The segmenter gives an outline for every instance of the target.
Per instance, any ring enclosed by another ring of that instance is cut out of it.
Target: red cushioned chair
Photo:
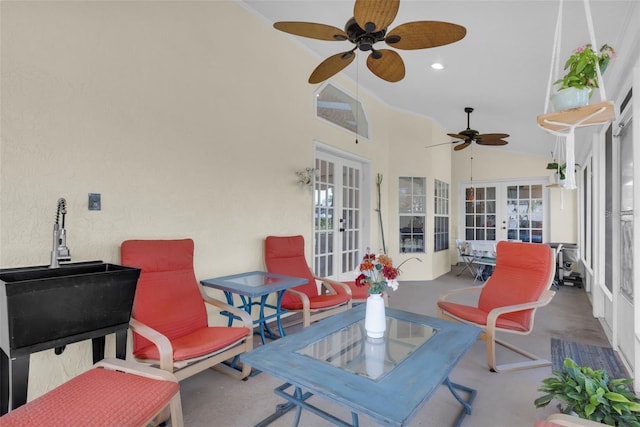
[[[179,385],[175,376],[162,370],[146,366],[130,361],[115,359],[104,359],[92,368],[37,398],[0,417],[0,425],[4,427],[31,427],[38,426],[61,427],[81,426],[102,427],[140,427],[149,425],[155,417],[166,408],[171,412],[171,427],[183,427],[183,421]]]
[[[459,289],[440,296],[438,303],[439,313],[441,318],[459,321],[481,327],[484,332],[481,336],[486,342],[487,361],[490,369],[497,372],[545,366],[549,366],[551,362],[496,338],[496,332],[504,332],[525,335],[532,331],[536,309],[547,305],[555,294],[551,289],[555,272],[554,249],[542,244],[500,241],[497,246],[496,266],[492,275],[483,286]],[[528,361],[501,365],[497,365],[495,347],[497,343],[526,357]],[[450,296],[467,292],[479,293],[477,307],[447,301]]]
[[[365,303],[369,295],[368,290],[369,292],[369,283],[365,286],[357,286],[355,281],[342,282],[351,288],[352,296],[352,304],[356,304]],[[388,306],[388,292],[383,292],[382,295],[386,306]]]
[[[244,364],[241,372],[220,363],[253,349],[253,321],[247,312],[210,297],[196,280],[193,268],[194,241],[190,239],[176,240],[128,240],[121,244],[121,261],[123,265],[140,267],[141,271],[135,295],[130,325],[133,332],[133,354],[138,362],[159,363],[160,368],[173,373],[180,380],[211,367],[240,379],[249,376],[251,368]],[[244,322],[239,326],[209,326],[205,303],[224,311],[232,313]]]
[[[307,263],[304,252],[304,239],[302,235],[281,237],[269,236],[265,239],[265,263],[267,272],[308,279],[307,283],[287,290],[283,296],[282,307],[287,310],[301,312],[303,317],[303,327],[307,327],[314,322],[351,308],[352,304],[351,288],[343,283],[328,279],[314,276]],[[321,282],[322,289],[319,291],[317,281]]]

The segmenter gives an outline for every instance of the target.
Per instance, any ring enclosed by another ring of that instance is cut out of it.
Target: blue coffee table
[[[365,304],[316,323],[307,328],[240,356],[242,362],[287,382],[273,391],[287,401],[276,407],[276,412],[256,425],[266,426],[292,409],[296,409],[295,426],[298,422],[303,408],[339,426],[358,426],[358,414],[365,414],[382,425],[405,426],[412,420],[418,410],[441,385],[446,385],[457,400],[463,405],[455,425],[459,426],[465,416],[471,413],[471,406],[476,394],[475,390],[449,381],[449,374],[461,358],[477,339],[481,331],[477,327],[393,309],[386,308],[387,328],[384,338],[376,340],[367,337],[364,328]],[[313,394],[348,408],[352,414],[351,424],[307,402]],[[467,398],[463,399],[457,391],[463,391]]]

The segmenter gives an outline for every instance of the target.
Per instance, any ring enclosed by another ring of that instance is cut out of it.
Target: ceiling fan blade
[[[457,145],[454,147],[454,151],[459,151],[468,147],[471,143],[471,141],[467,141],[459,145]]]
[[[371,52],[367,59],[367,67],[378,77],[389,82],[396,82],[402,80],[405,75],[405,68],[403,60],[397,52],[387,49],[380,50],[376,50]]]
[[[330,41],[343,41],[348,39],[347,34],[341,29],[328,25],[316,23],[302,22],[277,22],[273,24],[274,28],[284,32],[300,36],[316,39]]]
[[[508,143],[509,142],[502,140],[498,139],[496,140],[493,139],[489,140],[476,140],[476,141],[479,145],[494,146],[498,146],[507,145]]]
[[[380,31],[387,28],[393,21],[397,14],[399,7],[399,0],[356,0],[354,7],[354,17],[359,26],[366,31],[370,33]]]
[[[460,139],[465,141],[469,139],[467,136],[459,134],[447,133],[447,135],[453,138]]]
[[[386,43],[395,48],[409,50],[431,48],[448,44],[458,41],[465,37],[466,33],[466,28],[459,25],[445,22],[435,21],[416,21],[400,25],[391,31],[385,38]]]
[[[476,139],[486,141],[494,139],[499,139],[508,138],[510,135],[502,133],[494,133],[490,134],[481,134],[476,136]]]
[[[316,68],[309,77],[309,83],[313,84],[321,82],[331,77],[339,72],[351,63],[355,57],[355,53],[352,51],[345,52],[334,55],[326,59],[316,67]]]

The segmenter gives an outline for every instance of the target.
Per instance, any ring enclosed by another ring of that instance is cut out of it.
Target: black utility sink
[[[116,329],[126,327],[129,321],[138,278],[140,273],[140,269],[106,263],[98,261],[80,263],[64,264],[57,268],[50,268],[44,266],[4,269],[0,269],[0,346],[6,355],[18,356],[46,349],[63,346],[69,343],[94,337],[97,332],[109,333]]]

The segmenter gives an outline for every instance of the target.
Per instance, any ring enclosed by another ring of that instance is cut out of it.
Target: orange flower
[[[384,254],[380,254],[378,257],[378,261],[384,266],[392,266],[392,259],[388,256]]]
[[[374,265],[373,262],[368,259],[365,259],[360,265],[359,270],[362,272],[366,271],[370,271],[374,269]]]

